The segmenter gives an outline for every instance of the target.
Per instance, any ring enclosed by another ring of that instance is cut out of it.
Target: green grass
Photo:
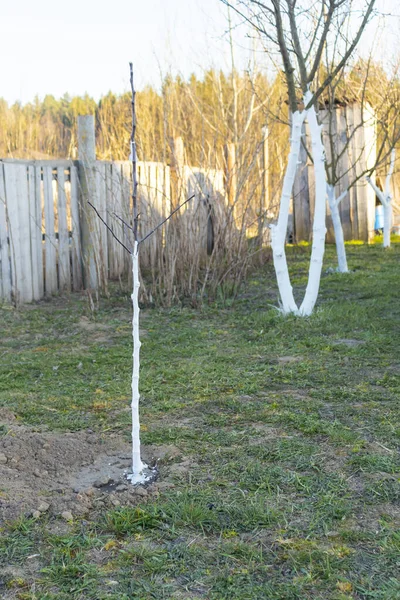
[[[234,305],[211,305],[197,312],[188,308],[144,309],[141,384],[142,443],[176,445],[194,464],[187,479],[177,479],[174,488],[133,508],[118,507],[87,521],[77,519],[63,536],[53,534],[52,520],[21,519],[3,530],[0,545],[0,564],[20,570],[20,576],[3,575],[0,593],[27,600],[133,599],[344,600],[394,600],[400,598],[400,462],[399,458],[400,328],[400,245],[385,251],[377,245],[346,245],[351,274],[324,273],[336,264],[332,247],[327,249],[320,297],[314,315],[307,319],[283,318],[275,308],[278,293],[270,263],[250,278]],[[93,318],[81,297],[60,298],[18,311],[8,307],[0,308],[0,404],[13,410],[20,422],[62,432],[87,428],[129,436],[129,406],[131,365],[130,295],[118,291],[102,302]],[[309,247],[294,247],[288,250],[296,297],[301,297],[307,278]],[[37,555],[38,565],[34,575],[25,568],[30,555]]]

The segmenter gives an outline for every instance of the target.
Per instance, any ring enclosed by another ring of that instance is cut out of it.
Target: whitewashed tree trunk
[[[389,171],[386,179],[384,191],[380,190],[372,180],[367,176],[367,181],[369,182],[383,206],[384,216],[384,228],[383,247],[390,247],[390,236],[392,224],[392,199],[390,187],[391,187],[391,179],[393,174],[395,162],[396,152],[394,148],[391,153],[391,158]]]
[[[347,195],[348,191],[343,192],[336,200],[335,192],[335,188],[332,184],[327,184],[327,195],[333,223],[338,262],[338,271],[341,273],[349,273],[348,269],[343,230],[340,216],[339,207],[341,200]]]
[[[132,386],[132,401],[131,405],[132,411],[132,474],[128,476],[132,483],[137,483],[144,482],[146,478],[143,473],[145,466],[141,459],[140,444],[139,398],[140,400],[139,387],[140,349],[141,343],[139,337],[139,312],[140,312],[138,299],[140,283],[139,277],[138,252],[138,244],[135,240],[132,255],[133,293],[132,292],[133,316],[132,322],[133,330],[133,363]]]
[[[314,163],[315,179],[315,207],[313,227],[313,239],[308,282],[304,299],[299,310],[300,315],[307,316],[311,314],[318,296],[325,247],[326,227],[326,187],[325,152],[322,140],[322,126],[318,124],[317,117],[314,104],[307,110],[307,116],[312,142],[312,154]],[[309,90],[304,96],[304,100],[306,107],[312,99],[312,94]]]
[[[280,207],[278,221],[276,225],[271,225],[271,245],[273,253],[273,259],[282,306],[282,310],[283,314],[294,313],[298,314],[298,308],[294,299],[292,287],[290,281],[285,251],[285,246],[287,230],[290,201],[299,158],[302,130],[302,125],[306,116],[306,112],[304,109],[302,112],[298,111],[292,114],[292,121],[290,145],[290,149],[287,168],[285,173],[280,203]]]
[[[383,205],[384,219],[384,226],[383,247],[390,247],[391,243],[390,240],[390,236],[392,224],[392,208],[391,197],[386,197],[386,205]]]
[[[394,170],[396,155],[396,151],[394,147],[391,152],[391,158],[389,170],[385,183],[385,189],[384,193],[385,197],[384,210],[384,240],[383,247],[390,247],[390,238],[392,223],[392,205],[391,184],[391,180]]]
[[[302,316],[307,316],[311,314],[318,296],[325,244],[326,228],[326,192],[325,153],[321,135],[322,127],[318,123],[314,104],[309,109],[292,113],[292,126],[288,164],[285,174],[281,197],[279,217],[276,225],[271,227],[271,242],[274,263],[281,300],[283,314],[293,313]],[[304,299],[299,310],[295,302],[289,276],[285,250],[285,246],[289,209],[290,202],[300,151],[302,125],[307,115],[311,134],[316,186],[316,193],[313,230],[313,239],[308,282]],[[308,90],[304,96],[304,105],[307,106],[312,101],[312,93]]]

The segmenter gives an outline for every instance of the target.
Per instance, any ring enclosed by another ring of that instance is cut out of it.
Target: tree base
[[[125,472],[124,477],[133,485],[147,485],[153,483],[158,477],[158,471],[157,467],[150,467],[144,463],[142,471],[139,473],[133,473]]]

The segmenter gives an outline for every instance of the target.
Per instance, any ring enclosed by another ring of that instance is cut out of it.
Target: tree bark
[[[343,194],[337,200],[335,196],[335,189],[333,185],[327,183],[327,195],[332,218],[338,262],[338,271],[341,273],[345,273],[349,272],[347,262],[343,231],[339,209],[340,200],[348,193]]]
[[[391,243],[390,238],[392,223],[392,209],[391,198],[386,200],[386,204],[383,205],[384,217],[384,230],[383,243],[383,247],[386,248],[390,247]]]
[[[312,143],[312,153],[314,162],[315,180],[315,206],[313,228],[313,238],[309,272],[309,277],[304,299],[299,310],[299,314],[303,316],[311,315],[318,296],[325,247],[326,225],[326,186],[325,153],[321,135],[322,130],[322,126],[318,124],[315,108],[315,103],[307,111],[309,125]],[[309,105],[312,98],[312,94],[309,90],[304,97],[305,106]]]
[[[302,125],[306,115],[306,111],[297,111],[292,114],[292,124],[291,131],[290,150],[287,168],[285,173],[280,203],[280,209],[277,225],[271,225],[271,243],[273,254],[273,259],[282,306],[282,311],[284,314],[293,313],[298,313],[298,309],[294,298],[289,276],[285,250],[285,245],[287,230],[290,201],[299,157],[302,129]]]
[[[131,405],[132,411],[132,475],[128,478],[134,483],[138,483],[144,480],[143,473],[144,465],[141,460],[140,445],[139,398],[140,400],[139,385],[140,353],[141,343],[139,337],[139,310],[138,296],[140,284],[139,278],[138,259],[138,244],[135,240],[132,256],[133,290],[132,296],[133,312],[132,326],[133,328],[133,363],[132,386],[132,401]]]
[[[385,187],[384,191],[380,190],[375,183],[373,183],[370,177],[366,177],[368,182],[374,190],[377,196],[383,205],[384,217],[384,230],[383,247],[386,248],[390,247],[390,238],[392,223],[392,198],[390,189],[391,185],[391,180],[394,170],[396,153],[395,149],[392,149],[389,171],[386,178]]]

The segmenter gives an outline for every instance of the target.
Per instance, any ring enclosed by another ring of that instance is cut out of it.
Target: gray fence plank
[[[38,300],[39,298],[38,272],[37,257],[37,244],[42,241],[37,239],[41,237],[41,224],[37,223],[35,190],[35,168],[31,165],[27,165],[28,183],[28,208],[30,228],[30,245],[31,265],[32,295],[34,300]]]
[[[16,172],[15,164],[4,164],[6,198],[8,215],[11,265],[11,269],[12,291],[15,303],[18,305],[22,301],[20,293],[22,278],[22,261],[19,230],[19,217]]]
[[[361,179],[356,183],[357,191],[357,210],[358,220],[359,240],[368,241],[367,203],[368,197],[368,189],[369,187],[365,180]],[[355,134],[355,148],[357,160],[356,167],[357,175],[364,171],[366,167],[365,152],[365,134],[364,127],[359,125],[362,121],[361,107],[355,104],[353,107],[354,120],[354,124],[357,128]]]
[[[59,286],[59,290],[71,290],[71,285],[70,261],[69,248],[69,234],[67,222],[67,199],[65,189],[65,178],[64,167],[57,167],[57,194],[58,216],[58,264]]]
[[[119,240],[123,241],[123,228],[121,222],[114,217],[114,213],[122,217],[122,201],[121,197],[122,193],[120,169],[120,165],[112,164],[109,171],[108,190],[108,194],[107,203],[108,207],[107,220],[108,224],[113,230]],[[111,278],[116,279],[122,275],[124,267],[123,248],[113,237],[109,231],[108,233],[109,261],[109,272]]]
[[[122,210],[122,217],[127,225],[131,224],[133,212],[131,206],[131,163],[123,163],[121,166],[121,180]],[[133,233],[125,226],[123,229],[123,241],[128,248],[133,248]],[[124,266],[124,274],[127,274],[132,268],[131,256],[125,251],[123,252]]]
[[[0,164],[0,279],[0,300],[10,302],[11,300],[11,280],[10,255],[8,237],[8,225],[5,188],[4,171],[3,165]]]
[[[58,288],[57,281],[56,257],[57,253],[57,242],[55,232],[55,224],[54,203],[52,181],[52,166],[45,166],[43,170],[44,198],[45,237],[45,283],[46,295],[50,295],[57,292]]]
[[[32,267],[31,244],[30,240],[31,236],[31,225],[29,201],[28,186],[28,172],[27,165],[15,164],[16,172],[17,199],[19,216],[19,229],[21,256],[21,277],[19,285],[20,299],[21,302],[31,302],[33,299],[32,274]]]
[[[105,288],[107,284],[108,276],[108,250],[107,229],[103,223],[98,219],[96,219],[97,232],[98,238],[98,253],[97,260],[102,284]],[[96,191],[97,209],[102,218],[107,222],[107,196],[106,192],[107,180],[106,165],[100,161],[96,161]]]
[[[341,107],[336,109],[338,122],[337,127],[338,132],[337,147],[337,152],[340,157],[339,162],[339,173],[343,174],[340,180],[337,193],[338,196],[347,190],[349,185],[349,154],[346,149],[347,141],[347,126],[346,107]],[[350,240],[352,236],[351,231],[352,227],[350,214],[350,194],[348,194],[341,202],[339,206],[340,216],[345,240]]]
[[[80,233],[79,202],[79,194],[78,171],[77,166],[71,166],[70,170],[71,188],[70,200],[71,202],[71,216],[72,236],[71,240],[72,266],[72,275],[73,289],[77,291],[82,289],[83,281],[81,252]]]
[[[36,258],[38,273],[38,283],[39,291],[38,289],[39,298],[43,298],[44,294],[44,259],[43,226],[44,220],[43,214],[42,187],[42,168],[39,166],[35,166],[35,203],[36,215],[38,230],[38,242],[36,246]]]

